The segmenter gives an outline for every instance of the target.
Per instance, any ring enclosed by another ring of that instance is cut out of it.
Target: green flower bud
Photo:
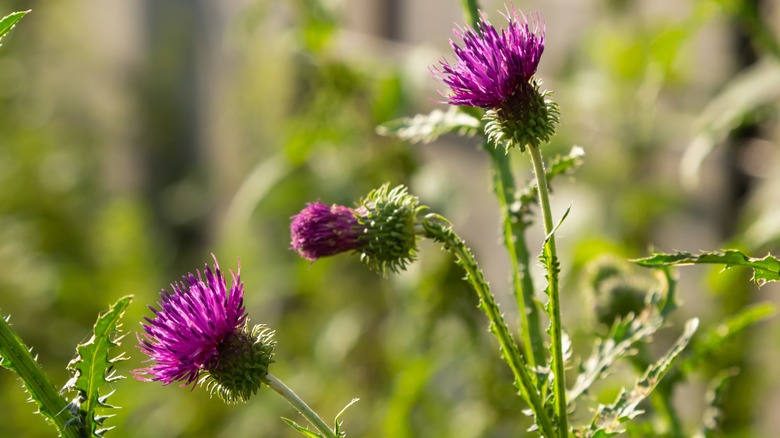
[[[525,146],[539,147],[541,144],[549,142],[555,132],[556,126],[559,121],[560,113],[558,104],[551,99],[549,91],[540,91],[541,81],[536,80],[520,85],[515,93],[498,108],[490,109],[485,113],[484,120],[486,121],[485,130],[489,140],[495,144],[503,146],[507,152],[513,147],[518,147],[521,151],[525,151]]]
[[[632,273],[627,262],[611,255],[598,257],[586,267],[586,281],[590,289],[593,309],[598,322],[608,327],[612,325],[616,319],[626,317],[629,313],[638,314],[645,308],[646,296],[653,287],[652,280],[647,277]]]
[[[361,260],[373,270],[385,275],[388,270],[395,273],[405,269],[406,265],[415,260],[417,251],[417,236],[415,232],[415,225],[417,221],[417,214],[426,207],[419,206],[419,199],[415,196],[408,194],[406,186],[400,185],[390,190],[389,184],[385,184],[374,190],[361,200],[359,207],[355,209],[356,216],[362,230],[357,251],[361,253]]]
[[[273,351],[275,344],[274,331],[263,325],[256,325],[250,331],[245,324],[243,328],[230,333],[218,346],[218,354],[213,361],[205,367],[205,372],[199,383],[205,386],[211,394],[217,394],[227,403],[245,402],[260,389],[268,372],[268,367],[272,363]]]

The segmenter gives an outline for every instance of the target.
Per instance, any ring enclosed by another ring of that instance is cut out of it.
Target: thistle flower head
[[[453,66],[445,61],[440,61],[441,69],[433,69],[434,73],[451,89],[451,93],[447,98],[447,103],[491,109],[500,108],[523,87],[527,86],[537,69],[544,47],[544,26],[537,15],[532,17],[531,23],[519,12],[507,6],[504,16],[509,23],[506,29],[499,31],[482,14],[476,29],[469,26],[456,28],[453,32],[456,37],[462,40],[463,48],[451,39],[450,43],[458,62]]]
[[[299,214],[292,216],[291,231],[291,249],[297,251],[300,256],[311,261],[315,261],[319,258],[329,256],[359,248],[359,237],[361,233],[357,219],[353,210],[344,206],[336,205],[328,206],[318,201],[314,203],[309,203]]]
[[[256,377],[264,377],[271,360],[272,340],[265,331],[247,330],[247,317],[243,301],[243,284],[240,280],[240,266],[238,274],[232,273],[232,285],[228,286],[214,257],[214,269],[206,265],[204,270],[183,277],[183,281],[172,285],[173,292],[163,291],[157,307],[149,306],[154,314],[152,318],[146,317],[142,326],[145,333],[138,335],[139,349],[150,358],[145,361],[151,365],[132,371],[137,379],[147,381],[158,381],[166,385],[175,382],[181,382],[183,386],[193,385],[200,377],[219,377],[237,366],[257,370],[256,376],[246,376],[243,388],[254,388],[235,394],[219,394],[228,401],[244,399],[258,388],[260,383]],[[259,345],[264,348],[263,354],[256,354],[258,346],[248,347],[255,352],[247,355],[234,345],[241,342]],[[238,388],[242,386],[234,384],[229,388]]]
[[[511,6],[506,6],[504,16],[508,23],[507,27],[499,32],[482,14],[476,29],[469,26],[455,28],[454,36],[462,41],[462,46],[450,39],[450,44],[457,60],[455,66],[441,60],[439,68],[432,68],[433,75],[450,88],[450,94],[443,94],[448,104],[478,107],[488,110],[485,117],[488,122],[486,130],[490,140],[509,149],[513,145],[522,148],[527,144],[535,146],[550,140],[559,116],[557,104],[548,99],[549,93],[540,91],[540,82],[534,78],[545,45],[544,24],[538,13],[529,19]]]
[[[400,186],[391,189],[386,183],[361,200],[356,209],[338,205],[328,206],[319,202],[309,204],[298,214],[292,217],[291,230],[291,249],[297,251],[300,256],[308,260],[314,261],[320,258],[350,251],[360,252],[361,258],[371,269],[384,275],[388,271],[397,272],[404,269],[416,256],[416,240],[415,227],[417,214],[421,209],[418,198],[408,194],[406,187]]]

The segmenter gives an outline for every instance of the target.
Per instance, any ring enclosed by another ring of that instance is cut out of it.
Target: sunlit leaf
[[[448,111],[435,110],[428,114],[419,114],[413,117],[396,119],[385,123],[376,128],[379,135],[396,137],[402,140],[414,143],[422,142],[427,143],[435,140],[440,136],[447,133],[456,132],[462,135],[474,135],[480,127],[481,123],[479,119],[462,111],[455,107],[451,107]]]
[[[549,168],[546,173],[546,178],[549,185],[557,176],[571,174],[583,163],[584,150],[581,146],[574,145],[567,155],[557,155],[550,161]],[[537,190],[535,181],[530,181],[521,191],[519,195],[519,200],[522,205],[526,206],[535,202]]]
[[[622,424],[643,413],[638,407],[641,402],[647,398],[670,369],[679,355],[689,343],[698,326],[698,319],[693,319],[688,321],[681,336],[667,353],[655,363],[649,366],[645,373],[630,391],[623,390],[611,405],[600,405],[588,431],[584,431],[584,436],[592,437],[603,436],[610,436],[623,431]]]
[[[18,21],[28,13],[30,12],[30,10],[24,11],[14,12],[0,19],[0,41],[11,30]]]
[[[353,398],[335,417],[335,432],[337,436],[345,435],[341,429],[341,417],[345,412],[346,410],[359,401],[359,398]]]
[[[766,283],[780,280],[780,260],[770,255],[760,258],[750,257],[737,250],[725,250],[721,252],[705,252],[695,255],[684,252],[679,252],[672,254],[657,253],[649,257],[633,260],[640,265],[648,267],[675,266],[697,264],[724,264],[726,269],[735,266],[749,267],[754,269],[753,281],[760,286]]]
[[[120,322],[125,310],[132,300],[133,296],[125,296],[119,300],[105,312],[100,314],[95,324],[92,337],[86,342],[78,345],[76,351],[76,357],[67,365],[72,374],[62,391],[76,390],[77,398],[72,403],[80,408],[80,414],[84,423],[90,434],[101,436],[107,429],[103,425],[104,420],[110,416],[98,415],[97,408],[115,408],[107,403],[107,399],[112,393],[101,395],[100,392],[106,384],[125,378],[117,373],[115,367],[116,363],[128,358],[121,353],[115,357],[110,357],[110,351],[113,347],[117,347],[122,337],[119,332]]]
[[[288,418],[282,417],[282,420],[291,427],[303,435],[310,438],[323,438],[321,435],[306,428],[298,424],[294,421]]]
[[[646,339],[658,330],[664,322],[663,318],[646,313],[637,317],[632,315],[621,321],[616,321],[605,339],[597,339],[591,356],[580,365],[578,375],[572,388],[568,391],[567,402],[572,406],[579,396],[585,393],[593,383],[607,375],[611,366],[620,359],[634,354],[633,345]]]
[[[584,149],[578,145],[574,145],[567,155],[558,155],[553,158],[550,163],[546,175],[548,181],[560,175],[572,173],[577,168],[582,165],[583,161],[582,158],[585,154]]]

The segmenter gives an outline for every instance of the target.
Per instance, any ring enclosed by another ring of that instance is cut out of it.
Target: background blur
[[[499,239],[497,205],[490,194],[488,161],[476,142],[449,136],[429,145],[408,145],[374,134],[379,122],[438,108],[438,85],[427,69],[449,54],[452,25],[465,21],[456,0],[247,0],[37,1],[5,0],[0,13],[32,9],[0,47],[0,308],[60,386],[76,343],[87,338],[97,314],[126,293],[137,297],[124,319],[124,347],[133,358],[120,366],[124,375],[141,364],[134,333],[163,288],[217,256],[226,271],[240,260],[250,318],[277,329],[278,346],[272,371],[329,420],[354,396],[362,399],[342,417],[349,436],[428,437],[514,437],[530,423],[518,412],[522,407],[472,294],[447,255],[424,242],[420,260],[405,273],[385,280],[368,271],[355,257],[342,256],[310,264],[289,251],[289,218],[311,200],[349,205],[385,181],[408,184],[425,204],[449,217],[474,249],[501,301],[507,301],[509,275]],[[547,19],[546,47],[539,74],[562,108],[562,125],[547,152],[566,152],[575,144],[585,148],[585,162],[574,179],[556,181],[554,199],[558,217],[570,203],[573,211],[559,231],[563,269],[563,313],[577,355],[589,354],[594,326],[580,273],[588,260],[602,252],[636,258],[656,249],[693,251],[735,247],[754,255],[780,254],[780,169],[778,106],[780,98],[780,4],[771,0],[555,0],[514,2],[523,11],[539,10]],[[266,389],[246,405],[226,406],[203,391],[127,380],[116,383],[114,437],[241,436],[296,437],[278,417],[296,417],[291,408]],[[780,427],[780,325],[775,318],[737,337],[674,395],[685,425],[693,431],[701,421],[706,381],[721,367],[739,366],[743,372],[729,391],[724,416],[725,436],[773,436]],[[696,315],[708,327],[751,302],[780,299],[778,286],[751,286],[747,270],[718,271],[692,267],[680,270],[683,305],[677,323]],[[53,436],[11,372],[0,371],[0,436]],[[633,378],[617,375],[593,394],[594,400],[609,400]],[[501,1],[480,2],[494,24],[504,26]],[[657,345],[668,345],[682,328],[679,323],[657,336]],[[525,158],[517,154],[515,166],[530,177]],[[535,230],[532,251],[539,249],[541,230]],[[507,320],[516,320],[507,302]]]

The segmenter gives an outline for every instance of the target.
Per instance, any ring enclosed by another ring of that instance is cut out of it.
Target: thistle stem
[[[515,385],[533,412],[535,420],[544,436],[549,437],[555,436],[553,426],[522,356],[512,336],[509,331],[488,284],[471,251],[466,247],[465,243],[451,228],[448,221],[439,215],[427,215],[422,223],[427,232],[426,237],[443,244],[444,248],[455,256],[457,262],[465,271],[469,282],[479,298],[479,307],[486,315],[490,323],[489,328],[499,342],[501,355],[511,369],[515,379]]]
[[[512,210],[515,199],[515,182],[510,165],[509,156],[499,149],[488,144],[485,147],[492,159],[494,170],[493,181],[494,191],[498,200],[502,216],[503,228],[503,238],[509,257],[514,295],[517,302],[520,321],[520,328],[526,361],[531,368],[544,363],[543,343],[539,314],[534,298],[534,291],[529,262],[530,256],[525,240],[524,233],[525,226],[520,218]]]
[[[558,276],[559,270],[555,237],[545,168],[540,149],[532,145],[528,145],[538,189],[539,203],[541,208],[546,237],[543,251],[548,284],[548,293],[549,299],[548,308],[550,323],[550,333],[552,361],[552,370],[554,379],[553,388],[555,403],[555,411],[558,418],[558,437],[568,437],[568,418],[564,369],[562,339],[562,326],[560,308]]]
[[[311,408],[294,392],[281,381],[269,372],[265,377],[264,383],[280,395],[286,400],[317,429],[327,438],[339,438],[336,434],[315,411]]]
[[[464,11],[468,21],[475,30],[478,26],[479,18],[479,7],[478,0],[461,0]]]
[[[68,438],[76,438],[87,435],[87,432],[79,428],[69,409],[69,403],[59,393],[33,356],[30,351],[13,329],[5,318],[0,317],[0,358],[2,358],[2,366],[16,372],[23,382],[29,393],[31,398],[38,406],[40,412],[50,420],[58,430],[61,436]]]

